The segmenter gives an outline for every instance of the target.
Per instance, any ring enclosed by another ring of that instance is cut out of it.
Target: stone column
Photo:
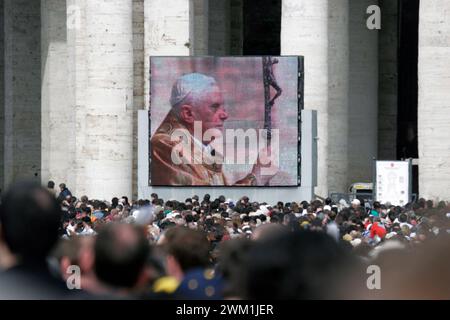
[[[114,196],[132,196],[132,166],[133,150],[132,145],[133,123],[133,30],[132,26],[133,6],[132,0],[67,0],[68,20],[67,32],[69,67],[69,95],[70,107],[75,110],[75,160],[72,174],[77,178],[73,188],[78,196],[85,194],[90,197],[110,200]]]
[[[144,65],[145,50],[144,49],[145,45],[144,10],[144,0],[133,0],[133,41],[134,79],[134,85],[133,102],[134,106],[133,115],[133,156],[132,179],[132,196],[136,199],[138,195],[138,163],[137,159],[138,155],[138,110],[141,110],[145,108],[145,101],[144,103],[145,94],[144,90],[145,84],[145,78],[147,75]]]
[[[347,185],[356,182],[371,182],[373,173],[372,168],[373,158],[377,157],[378,129],[378,39],[379,30],[369,30],[366,25],[366,21],[369,16],[366,12],[369,6],[378,4],[378,0],[350,0],[350,25],[349,48],[350,52],[349,79],[348,142],[348,176]],[[382,24],[382,29],[389,27]]]
[[[2,23],[0,23],[0,137],[5,137],[4,136],[4,86],[4,36],[4,1],[0,1],[0,15]],[[3,189],[4,183],[4,139],[0,138],[0,189],[4,190]]]
[[[350,53],[349,42],[349,0],[330,0],[328,4],[329,19],[328,24],[328,112],[328,192],[345,192],[348,186],[348,166],[349,160],[347,151],[349,147],[348,139],[349,131],[348,121],[349,113],[349,91],[350,87],[349,72],[349,57]]]
[[[398,1],[386,0],[379,0],[379,4],[381,9],[381,17],[382,25],[379,34],[379,101],[378,124],[378,158],[381,160],[393,160],[397,159],[397,120],[398,98],[398,23],[399,19],[398,14]]]
[[[230,0],[230,55],[242,55],[243,51],[243,0]]]
[[[208,42],[209,51],[208,51],[210,55],[221,56],[225,56],[230,54],[230,25],[231,27],[230,18],[230,2],[221,0],[209,0],[209,44]]]
[[[439,200],[449,200],[450,180],[450,141],[449,137],[450,129],[450,77],[449,73],[450,67],[450,21],[447,16],[450,11],[450,3],[445,0],[428,0],[420,2],[419,43],[419,94],[418,117],[419,153],[419,192],[421,197]]]
[[[305,0],[282,0],[281,55],[305,55],[305,109],[318,110],[318,186],[315,193],[324,197],[331,191],[345,191],[347,167],[347,133],[348,91],[348,0],[335,2],[324,0],[311,1]]]
[[[191,54],[197,56],[208,55],[209,19],[209,0],[191,0],[190,7],[190,18],[192,22],[192,27],[190,29]]]
[[[4,0],[4,36],[4,129],[2,138],[4,138],[4,182],[5,186],[18,179],[33,179],[40,180],[41,164],[41,91],[40,24],[40,2],[31,0]]]
[[[150,56],[188,56],[190,53],[191,42],[190,35],[191,26],[190,15],[190,0],[145,0],[144,6],[145,26],[145,54],[144,58],[145,74],[145,105],[148,110],[149,106],[149,76],[148,72],[150,67],[149,60]]]
[[[74,165],[75,149],[75,138],[76,132],[74,123],[75,115],[75,110],[68,99],[68,79],[67,38],[66,25],[67,17],[66,2],[58,0],[41,0],[41,40],[42,90],[41,137],[42,149],[41,153],[42,165],[42,183],[46,184],[48,180],[52,180],[58,185],[63,182],[72,187],[75,181],[72,169]]]
[[[145,45],[144,10],[144,0],[133,0],[133,38],[134,56],[133,54],[134,62],[134,101],[135,110],[142,109],[144,108],[144,80],[147,74],[144,67]],[[136,121],[137,124],[137,118]]]

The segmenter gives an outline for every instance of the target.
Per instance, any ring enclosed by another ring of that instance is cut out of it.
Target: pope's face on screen
[[[217,129],[222,131],[224,126],[224,121],[229,117],[225,109],[223,96],[218,86],[215,86],[194,100],[189,104],[185,104],[181,106],[180,115],[182,120],[190,126],[193,126],[194,122],[201,122],[202,126],[202,136],[208,129]]]

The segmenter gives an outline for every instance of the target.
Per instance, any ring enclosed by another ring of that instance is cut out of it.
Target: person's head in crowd
[[[113,208],[117,207],[118,203],[119,205],[119,199],[117,197],[113,197],[115,198],[112,198],[111,203],[111,207]]]
[[[210,251],[210,244],[205,233],[199,230],[193,230],[186,227],[172,227],[165,234],[164,247],[167,254],[166,266],[167,270],[167,274],[181,281],[184,277],[185,273],[193,269],[207,267],[210,263],[209,253]]]
[[[311,202],[311,207],[314,213],[316,213],[323,210],[323,205],[322,201],[318,200],[315,200]]]
[[[302,201],[301,204],[303,209],[305,210],[309,207],[309,203],[306,201]]]
[[[212,253],[215,249],[216,249],[218,245],[223,239],[223,238],[228,236],[228,232],[224,226],[218,223],[214,223],[207,231],[207,238],[210,243],[210,249]],[[211,261],[215,261],[216,256],[215,255],[211,257]]]
[[[107,215],[107,220],[110,221],[118,221],[120,217],[119,216],[119,210],[116,208],[112,208],[110,212],[108,216]]]
[[[292,212],[291,211],[290,207],[286,206],[282,209],[282,211],[284,214],[288,214]]]
[[[60,240],[52,255],[56,260],[58,262],[59,272],[64,281],[67,281],[73,275],[71,267],[76,266],[80,268],[80,288],[85,291],[94,294],[104,293],[101,289],[94,271],[94,248],[95,238],[92,236],[75,236],[68,240],[64,239]]]
[[[281,233],[283,233],[288,232],[288,228],[285,225],[276,223],[273,223],[269,224],[265,224],[258,226],[252,234],[252,239],[256,241],[263,240],[270,238],[274,238],[280,234]]]
[[[245,223],[249,223],[250,221],[251,220],[249,215],[245,215],[243,216],[242,217],[242,221],[245,225]]]
[[[323,231],[323,224],[322,219],[318,218],[316,218],[312,220],[309,230],[314,231]]]
[[[165,206],[166,210],[172,210],[174,206],[174,202],[170,200],[168,200],[167,202],[166,200]]]
[[[335,290],[338,286],[337,280],[341,278],[336,276],[343,274],[347,268],[346,262],[350,262],[347,252],[332,238],[323,233],[306,231],[279,233],[277,237],[272,237],[255,242],[249,253],[245,267],[242,271],[245,275],[242,291],[246,293],[245,299],[318,299],[335,298]]]
[[[395,210],[390,210],[390,211],[387,216],[387,217],[391,223],[393,223],[397,217],[396,212],[395,214]]]
[[[92,205],[94,211],[99,210],[100,210],[100,203],[102,203],[98,200],[94,200],[92,204]]]
[[[283,220],[282,224],[287,227],[292,231],[296,230],[298,226],[298,222],[297,217],[293,214],[292,213],[288,213],[283,216]]]
[[[444,209],[448,206],[447,205],[445,201],[439,201],[438,206],[437,204],[437,209]]]
[[[87,196],[85,195],[83,195],[80,199],[82,203],[87,204],[89,200]]]
[[[355,221],[362,221],[366,218],[367,214],[366,213],[362,207],[361,207],[356,210],[353,211],[350,217],[350,220],[354,221],[356,223]]]
[[[242,284],[245,279],[243,270],[244,270],[247,264],[248,255],[253,242],[245,238],[238,239],[227,241],[220,245],[220,251],[221,253],[218,259],[218,269],[222,275],[225,281],[224,294],[225,297],[231,299],[240,299],[246,296],[242,290]]]
[[[121,200],[120,198],[120,203],[124,206],[129,206],[130,204],[127,196],[122,196]]]
[[[70,293],[65,283],[53,275],[47,261],[48,256],[55,245],[61,232],[60,225],[64,218],[61,210],[54,196],[45,188],[34,182],[17,182],[12,185],[6,193],[2,195],[2,201],[0,207],[0,246],[2,258],[6,255],[9,261],[6,272],[0,274],[0,300],[7,299],[66,299]]]
[[[56,243],[58,239],[58,230],[62,215],[61,210],[53,196],[44,188],[33,182],[18,182],[10,187],[10,189],[4,194],[0,208],[0,233],[1,237],[5,242],[9,249],[22,263],[43,261]]]
[[[95,243],[95,262],[94,266],[96,275],[101,282],[109,286],[114,290],[123,291],[127,291],[139,289],[146,285],[148,278],[145,269],[146,262],[150,253],[150,247],[145,235],[145,230],[135,225],[111,223],[106,225],[97,236]]]
[[[351,205],[354,210],[355,208],[355,210],[360,208],[361,204],[360,200],[356,198],[352,200]]]
[[[106,202],[100,201],[99,204],[99,210],[103,212],[109,211],[108,210],[108,206]]]
[[[50,180],[47,185],[47,189],[53,197],[56,197],[57,191],[55,188],[55,182]]]
[[[296,202],[292,202],[291,206],[290,207],[291,211],[295,214],[295,213],[299,213],[300,211],[299,206]]]
[[[61,183],[59,186],[61,192],[62,191],[66,189],[66,187],[65,183]]]
[[[378,216],[380,215],[382,210],[381,203],[377,201],[376,200],[373,204],[373,209],[371,213],[373,215]]]
[[[329,219],[333,221],[336,217],[338,213],[338,208],[336,206],[332,206],[334,207],[331,207],[331,211],[328,214]]]
[[[137,208],[141,207],[145,205],[145,201],[143,199],[139,199],[137,202]]]
[[[176,226],[176,223],[172,221],[163,221],[162,223],[161,221],[160,228],[161,230],[166,231]],[[165,239],[165,236],[164,237]]]
[[[270,220],[270,223],[275,224],[276,224],[280,223],[280,219],[278,215],[273,215]]]
[[[210,208],[212,210],[217,210],[219,207],[220,202],[218,201],[220,200],[216,199],[212,202],[211,201]]]
[[[419,198],[419,201],[418,199],[417,203],[419,207],[419,208],[424,209],[426,208],[426,200],[423,198]]]
[[[55,182],[50,180],[49,182],[48,180],[47,188],[50,190],[54,190],[55,184]]]
[[[400,223],[407,223],[407,215],[405,213],[401,213],[403,214],[400,214],[399,219]]]

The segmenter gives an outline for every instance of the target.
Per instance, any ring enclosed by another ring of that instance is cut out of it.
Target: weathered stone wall
[[[74,6],[79,8],[80,22],[76,27],[68,28],[67,36],[69,64],[69,99],[71,107],[76,110],[75,123],[76,127],[75,142],[75,161],[72,173],[76,179],[73,188],[78,195],[86,194],[93,198],[110,199],[112,195],[125,195],[131,198],[132,192],[133,137],[133,78],[133,4],[132,0],[68,0],[68,8]]]
[[[41,173],[41,65],[40,38],[40,1],[28,0],[4,0],[4,30],[5,34],[4,43],[4,132],[4,182],[6,186],[13,181],[22,178],[39,180]]]
[[[328,194],[328,162],[329,158],[328,151],[328,92],[329,88],[328,69],[328,0],[320,0],[312,2],[305,0],[283,0],[282,5],[281,50],[281,55],[301,55],[305,56],[305,72],[304,103],[305,109],[317,110],[318,126],[318,176],[316,194],[324,196]]]
[[[381,11],[382,26],[379,35],[379,49],[378,53],[379,59],[379,100],[378,123],[378,159],[383,160],[393,160],[397,159],[396,145],[397,135],[397,120],[398,98],[398,2],[390,0],[379,0]]]
[[[327,129],[328,141],[328,161],[327,165],[328,187],[328,192],[342,192],[347,188],[349,154],[345,151],[349,148],[348,134],[349,135],[348,119],[349,115],[349,92],[350,88],[349,71],[349,60],[350,56],[349,39],[349,3],[353,1],[343,0],[328,1],[328,108],[327,112],[328,120]]]
[[[214,56],[222,56],[230,54],[230,5],[229,1],[217,0],[209,0],[209,24],[208,31],[209,29],[208,48],[208,54]]]
[[[74,183],[73,170],[75,155],[75,110],[70,104],[67,98],[68,92],[67,30],[67,9],[65,1],[53,0],[41,0],[41,57],[42,83],[41,126],[42,148],[41,152],[42,166],[42,182],[46,184],[48,180],[52,180],[58,185],[63,182],[70,186]],[[77,13],[70,8],[69,15],[74,17]]]
[[[231,18],[230,25],[230,55],[242,55],[243,51],[243,0],[230,0],[230,20]]]
[[[373,158],[377,157],[378,127],[378,39],[380,30],[369,30],[366,25],[367,19],[369,16],[366,12],[369,5],[377,5],[379,1],[373,0],[350,0],[350,16],[349,33],[350,37],[349,92],[349,108],[347,124],[348,126],[348,165],[347,186],[355,182],[371,182],[373,173],[372,168]]]
[[[197,56],[208,55],[209,31],[209,0],[191,0],[190,7],[190,53]]]
[[[450,3],[445,0],[428,0],[420,2],[419,51],[419,102],[418,123],[419,145],[419,192],[421,197],[445,200],[450,200],[450,141],[449,137],[450,129],[450,37]]]
[[[0,3],[0,16],[2,23],[0,23],[0,138],[0,189],[3,190],[4,182],[4,122],[4,9],[3,11],[4,4],[3,0]]]
[[[347,156],[348,132],[347,127],[349,79],[348,74],[349,53],[348,44],[349,40],[348,19],[348,1],[342,1],[338,2],[323,0],[313,2],[304,0],[283,0],[282,5],[281,55],[305,55],[305,94],[304,101],[305,109],[318,110],[318,186],[315,193],[324,197],[330,192],[342,192],[346,188],[348,163]]]
[[[144,0],[133,0],[133,79],[134,83],[133,92],[133,133],[132,137],[133,143],[132,183],[132,194],[133,198],[137,197],[138,188],[137,181],[138,180],[137,173],[138,170],[137,165],[137,155],[138,150],[137,134],[138,128],[137,111],[145,108],[145,88],[145,77],[149,75],[145,70],[145,65],[144,61],[145,53],[144,46],[145,48],[144,6]]]

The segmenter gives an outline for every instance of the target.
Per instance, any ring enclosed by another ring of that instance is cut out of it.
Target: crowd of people
[[[131,201],[126,197],[114,198],[109,201],[93,200],[84,195],[78,198],[62,183],[57,191],[52,181],[46,188],[29,182],[23,182],[12,186],[2,197],[0,219],[0,298],[63,299],[208,299],[313,299],[450,298],[450,289],[446,284],[450,276],[450,207],[448,203],[419,200],[401,207],[387,203],[369,202],[353,199],[349,204],[343,198],[335,204],[331,199],[269,203],[252,201],[246,195],[239,199],[228,199],[224,196],[213,199],[207,194],[201,198],[197,195],[183,200],[163,199],[152,193],[149,199]],[[370,266],[378,266],[381,279],[371,278]]]

